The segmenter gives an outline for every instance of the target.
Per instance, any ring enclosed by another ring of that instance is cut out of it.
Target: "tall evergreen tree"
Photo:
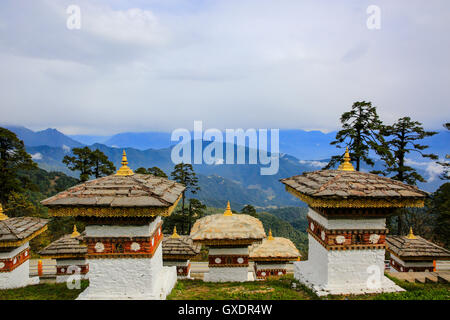
[[[185,207],[185,198],[188,191],[193,194],[195,194],[201,189],[198,185],[198,180],[191,164],[180,163],[175,165],[174,169],[171,173],[172,178],[176,181],[184,185],[186,188],[182,193],[182,199],[181,214],[186,221],[188,218],[186,214]],[[184,234],[185,232],[184,225],[183,223],[181,232]]]
[[[418,182],[416,181],[425,182],[425,180],[417,171],[417,170],[406,164],[406,156],[410,153],[414,152],[420,154],[421,157],[428,158],[435,160],[439,157],[433,153],[428,154],[421,152],[430,146],[420,144],[420,140],[434,135],[438,132],[430,131],[425,131],[420,122],[412,121],[410,117],[403,117],[392,125],[384,126],[381,133],[386,137],[387,143],[393,156],[391,161],[386,161],[386,168],[383,173],[386,175],[394,174],[390,178],[409,184],[414,185]]]
[[[380,133],[380,129],[382,125],[376,110],[376,107],[372,106],[371,102],[360,101],[353,104],[351,110],[342,114],[340,121],[342,124],[342,129],[338,131],[334,140],[329,144],[336,145],[339,149],[348,146],[351,159],[356,162],[356,170],[360,171],[362,161],[373,167],[374,162],[369,156],[369,151],[373,149],[379,156],[384,156],[388,154],[388,148],[384,142],[384,138]],[[333,167],[342,160],[342,155],[337,156],[333,156],[325,168],[328,169]]]
[[[97,149],[93,151],[92,150],[90,157],[92,168],[92,174],[97,178],[107,175],[110,175],[115,172],[116,169],[114,165],[103,152],[98,149]]]
[[[26,181],[18,179],[18,172],[21,170],[29,170],[37,168],[37,165],[32,160],[31,156],[26,152],[23,141],[17,138],[16,134],[4,128],[0,127],[0,202],[5,205],[12,192],[21,192],[29,181]]]
[[[420,143],[420,140],[434,135],[438,132],[428,131],[424,130],[421,123],[416,121],[412,121],[410,117],[402,117],[394,125],[383,126],[381,132],[386,138],[386,142],[389,146],[391,154],[389,158],[384,158],[385,162],[385,170],[381,172],[384,175],[392,175],[391,178],[408,184],[415,185],[418,181],[425,182],[425,179],[412,167],[407,164],[406,156],[411,152],[419,153],[423,158],[437,159],[436,154],[427,154],[422,151],[429,147]],[[401,234],[405,231],[403,224],[404,216],[407,212],[406,208],[398,211],[397,220],[397,233]]]
[[[436,222],[434,225],[434,234],[437,241],[443,244],[446,248],[450,248],[450,183],[446,183],[441,185],[439,189],[432,195],[430,207],[431,207],[431,213],[436,215]]]
[[[75,171],[80,171],[80,182],[86,182],[93,173],[92,169],[93,169],[92,163],[91,150],[87,147],[82,148],[73,148],[72,150],[73,156],[65,155],[62,162],[67,165],[70,170]]]

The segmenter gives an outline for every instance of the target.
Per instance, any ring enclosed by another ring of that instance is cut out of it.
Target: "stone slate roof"
[[[112,175],[88,181],[70,188],[51,197],[42,201],[42,204],[50,207],[61,206],[79,206],[124,207],[169,207],[175,203],[185,188],[182,184],[164,178],[143,174],[135,174],[127,176],[122,176]]]
[[[341,198],[362,197],[375,199],[378,198],[425,198],[428,194],[414,186],[408,185],[407,184],[374,174],[357,171],[325,170],[318,170],[320,171],[306,172],[303,174],[280,180],[281,182],[302,194],[313,197],[328,198]]]
[[[254,244],[249,247],[249,255],[250,259],[257,260],[260,258],[270,259],[271,258],[279,259],[284,258],[291,260],[296,259],[302,255],[295,246],[290,239],[285,238],[281,237],[274,237],[272,240],[264,239],[261,244]]]
[[[62,256],[66,256],[64,257],[71,256],[76,257],[82,255],[87,255],[87,246],[82,244],[83,239],[84,237],[84,233],[79,236],[72,238],[70,234],[64,236],[53,242],[38,253],[43,256],[51,256],[55,257]]]
[[[0,221],[0,243],[18,243],[24,241],[28,241],[30,237],[34,237],[41,232],[46,230],[47,226],[46,226],[49,220],[35,217],[16,217],[10,218]]]
[[[162,245],[163,252],[163,256],[179,255],[186,256],[194,256],[200,253],[201,248],[201,244],[194,244],[193,240],[188,236],[183,235],[178,238],[172,238],[171,235],[164,235]]]
[[[191,230],[191,237],[194,241],[211,240],[240,240],[253,239],[259,241],[266,237],[262,223],[259,219],[245,214],[234,214],[230,216],[226,216],[223,214],[213,214],[215,215],[210,215],[197,220]]]
[[[419,236],[416,236],[416,239],[410,239],[405,236],[387,236],[386,239],[388,251],[389,251],[401,258],[418,258],[423,257],[437,259],[450,259],[450,251],[435,244]]]

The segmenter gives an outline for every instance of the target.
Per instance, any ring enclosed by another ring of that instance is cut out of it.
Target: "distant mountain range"
[[[194,196],[204,201],[210,206],[224,207],[227,200],[232,201],[238,208],[248,203],[261,208],[273,208],[285,206],[300,206],[304,204],[286,192],[279,179],[299,174],[305,171],[319,170],[327,163],[329,156],[338,153],[334,146],[329,147],[329,143],[334,137],[334,133],[325,134],[319,131],[285,130],[280,132],[280,148],[282,153],[280,157],[279,172],[272,176],[261,176],[260,171],[262,165],[237,164],[233,165],[223,164],[208,165],[206,164],[194,165],[195,172],[199,175],[199,180],[202,190]],[[171,159],[170,133],[125,133],[105,138],[105,144],[95,143],[89,146],[93,149],[97,148],[104,152],[117,168],[120,166],[122,148],[126,150],[131,168],[158,166],[169,175],[174,166]],[[69,137],[54,129],[49,129],[36,132],[23,127],[6,126],[7,128],[16,133],[24,142],[28,151],[40,167],[48,171],[61,171],[69,175],[78,177],[78,173],[70,171],[62,162],[64,156],[71,153],[72,147],[79,147],[85,145],[76,140],[76,136]],[[425,184],[419,183],[419,187],[427,191],[433,192],[443,181],[437,178],[439,166],[431,161],[426,161],[422,160],[411,160],[411,164],[429,181]],[[449,148],[447,131],[427,139],[432,151],[445,154]],[[96,140],[91,136],[83,136],[84,142]],[[135,146],[143,146],[145,142],[152,147],[143,150]],[[295,154],[304,155],[300,158],[292,155],[285,150],[290,150]],[[376,162],[375,169],[382,169],[381,162]],[[129,143],[135,147],[125,147]],[[364,166],[362,170],[371,170]],[[249,149],[245,148],[247,157]],[[205,141],[203,147],[207,146]]]
[[[45,146],[60,147],[67,146],[71,148],[85,145],[102,144],[110,147],[121,148],[132,148],[140,150],[169,148],[177,143],[170,140],[171,136],[171,132],[128,132],[120,133],[110,136],[80,135],[65,135],[54,128],[35,132],[22,126],[10,126],[6,125],[4,127],[16,133],[21,140],[28,146]],[[308,160],[312,160],[327,159],[341,151],[329,143],[335,139],[336,132],[324,133],[320,131],[288,130],[279,130],[279,142],[280,152],[291,155],[299,159]],[[444,158],[449,151],[450,147],[449,131],[439,131],[438,134],[424,139],[423,142],[431,147],[426,151],[438,154],[440,158]],[[419,154],[412,154],[408,156],[414,159],[419,159]]]
[[[36,132],[21,126],[3,126],[7,129],[13,132],[17,135],[19,139],[23,140],[26,146],[39,146],[62,147],[66,147],[70,148],[79,147],[83,146],[83,144],[67,136],[55,129],[48,128],[48,129]]]

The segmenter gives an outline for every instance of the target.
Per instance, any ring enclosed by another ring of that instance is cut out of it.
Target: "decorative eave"
[[[187,260],[191,259],[194,257],[198,256],[200,254],[194,254],[190,255],[184,254],[163,254],[163,260],[170,261]]]
[[[143,217],[166,216],[170,216],[173,211],[182,197],[181,193],[176,201],[171,206],[167,207],[108,207],[94,206],[96,207],[88,206],[60,206],[50,207],[49,210],[50,215],[56,217],[72,216],[77,217],[112,217],[110,218],[119,217]]]
[[[37,236],[44,232],[48,229],[48,228],[47,224],[40,229],[36,231],[27,237],[23,239],[19,240],[11,241],[1,241],[0,243],[0,247],[18,247],[28,242]]]
[[[369,198],[365,197],[353,198],[336,198],[312,197],[299,192],[290,186],[286,185],[285,187],[287,191],[307,204],[311,207],[324,208],[392,208],[415,207],[424,207],[424,198]]]
[[[81,253],[77,254],[61,254],[49,255],[45,255],[41,254],[42,259],[84,259],[86,258],[86,254],[82,254]]]
[[[256,243],[261,243],[263,239],[206,239],[202,240],[194,240],[194,243],[198,243],[207,246],[228,246],[230,247],[242,245],[250,245]]]
[[[251,257],[250,255],[249,260],[251,261],[260,262],[258,261],[265,262],[285,262],[294,261],[298,261],[298,257],[297,256],[295,257]]]

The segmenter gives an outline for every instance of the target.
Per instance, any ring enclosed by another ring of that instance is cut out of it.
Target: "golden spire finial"
[[[272,236],[272,232],[270,228],[269,230],[269,234],[267,240],[274,240],[274,237]]]
[[[80,234],[77,230],[76,224],[75,226],[74,224],[72,235],[71,233],[71,238],[75,238],[79,236],[80,236]]]
[[[121,176],[126,176],[133,175],[134,173],[127,165],[128,163],[126,153],[124,149],[123,152],[121,164],[122,164],[121,168],[117,171],[116,175]]]
[[[0,221],[7,220],[9,217],[3,213],[3,209],[1,203],[0,204]]]
[[[173,231],[173,233],[170,238],[180,238],[180,235],[177,234],[176,226],[174,226]]]
[[[230,203],[228,200],[227,204],[226,211],[225,209],[224,216],[232,216],[232,212],[231,210]]]
[[[409,239],[417,239],[417,238],[413,233],[412,227],[410,227],[410,229],[409,233],[407,237]]]
[[[343,160],[340,165],[339,164],[338,170],[345,171],[355,171],[355,170],[351,162],[350,163],[351,159],[349,153],[348,146],[344,155]]]
[[[301,259],[299,255],[297,258],[297,261],[301,261]]]

